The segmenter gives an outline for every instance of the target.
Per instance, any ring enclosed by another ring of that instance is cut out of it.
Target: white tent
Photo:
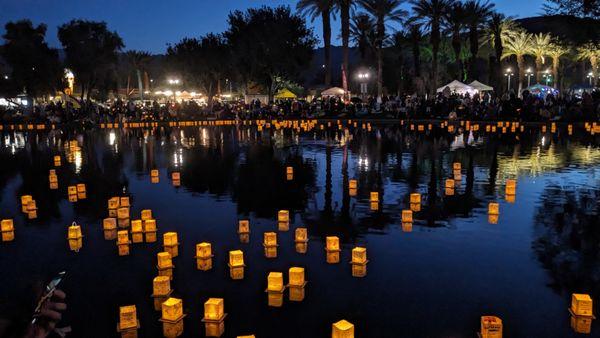
[[[454,92],[460,94],[464,94],[466,93],[473,94],[477,92],[477,89],[476,89],[469,85],[467,85],[459,81],[455,80],[448,84],[437,89],[437,93],[443,92],[447,87],[450,92]]]
[[[470,86],[481,92],[488,91],[493,91],[493,87],[486,85],[476,80],[475,80],[468,85]]]
[[[321,94],[323,96],[343,96],[345,92],[344,91],[342,88],[337,87],[333,87],[323,91]]]

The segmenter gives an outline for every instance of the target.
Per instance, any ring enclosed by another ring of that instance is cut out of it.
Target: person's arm
[[[29,326],[27,332],[23,338],[45,338],[55,329],[56,325],[62,318],[62,312],[66,310],[67,306],[65,302],[66,295],[62,290],[55,290],[52,298],[46,302],[44,304],[38,316],[36,323]]]

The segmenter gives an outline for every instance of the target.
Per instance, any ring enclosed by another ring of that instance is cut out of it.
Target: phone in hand
[[[44,305],[53,295],[58,286],[64,279],[66,275],[66,271],[60,271],[56,277],[52,279],[45,289],[43,295],[36,306],[31,324],[35,324]]]

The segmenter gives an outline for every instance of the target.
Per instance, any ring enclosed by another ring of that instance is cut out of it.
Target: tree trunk
[[[536,56],[535,62],[536,68],[536,83],[541,83],[542,73],[543,73],[542,66],[542,60],[541,56]]]
[[[137,78],[138,84],[139,95],[141,100],[143,101],[144,99],[143,94],[143,85],[141,71],[138,69],[136,69]]]
[[[522,89],[524,77],[525,70],[524,67],[524,56],[522,55],[517,55],[518,76],[518,90],[517,95],[520,96]]]
[[[553,60],[553,72],[554,82],[553,86],[556,90],[558,87],[558,83],[559,79],[558,75],[559,63],[559,59],[558,57],[554,57]]]
[[[460,80],[461,82],[463,79],[463,71],[462,62],[460,58],[461,44],[460,36],[458,32],[455,32],[452,37],[452,46],[455,56],[455,63],[457,68],[457,72],[458,74],[456,78]]]
[[[325,84],[327,87],[331,86],[331,29],[330,14],[329,10],[324,10],[322,14],[323,28],[324,49],[325,57]]]
[[[383,90],[383,78],[382,80],[383,72],[383,41],[385,37],[385,26],[384,17],[380,16],[377,20],[377,39],[378,37],[377,46],[377,96],[382,98]]]
[[[349,67],[349,47],[350,25],[350,0],[342,1],[340,12],[341,12],[341,24],[343,52],[343,71],[348,79],[349,73],[348,74]],[[347,80],[343,84],[345,93],[348,91]]]
[[[473,80],[478,79],[477,66],[477,56],[479,48],[479,42],[478,29],[476,24],[470,26],[469,36],[470,42],[470,47],[471,57],[470,64],[469,77]]]

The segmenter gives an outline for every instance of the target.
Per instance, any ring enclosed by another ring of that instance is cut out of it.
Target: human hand
[[[30,326],[26,335],[25,338],[45,338],[55,329],[56,325],[62,318],[62,312],[66,310],[67,306],[65,302],[66,294],[62,291],[57,289],[54,292],[52,297],[43,304],[40,312],[36,316],[37,319],[35,323]]]

